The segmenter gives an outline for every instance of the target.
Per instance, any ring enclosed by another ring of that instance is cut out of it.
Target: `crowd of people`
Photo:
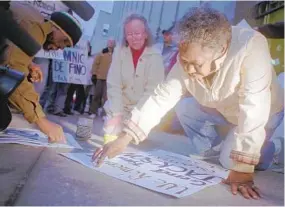
[[[88,44],[88,59],[86,63],[87,66],[92,66],[92,75],[90,78],[93,84],[89,85],[73,84],[54,82],[52,79],[52,59],[48,60],[50,61],[48,69],[49,71],[45,88],[40,98],[40,103],[43,109],[49,114],[64,117],[68,115],[80,115],[87,113],[91,119],[98,116],[102,117],[106,116],[106,108],[103,107],[107,99],[107,81],[106,83],[107,76],[112,60],[113,52],[116,46],[116,41],[110,38],[107,42],[107,47],[102,49],[102,51],[95,55],[91,55],[92,48],[89,41]],[[173,41],[172,34],[173,26],[168,29],[162,31],[163,41],[155,43],[151,35],[150,38],[155,51],[161,55],[163,59],[164,78],[166,77],[175,63],[178,52],[177,44]],[[174,113],[173,110],[170,116],[169,114],[168,122],[173,119]],[[140,53],[138,53],[136,58],[140,57]],[[89,106],[87,109],[87,102]],[[88,63],[92,61],[92,64]]]
[[[92,75],[90,75],[91,85],[87,85],[68,83],[64,83],[54,82],[52,79],[52,73],[53,69],[52,67],[53,61],[51,58],[49,61],[49,65],[48,69],[49,71],[45,88],[40,98],[40,103],[42,107],[47,113],[58,116],[65,117],[68,115],[78,115],[82,114],[87,113],[94,118],[94,114],[98,114],[98,108],[103,106],[106,99],[106,78],[110,64],[112,60],[112,52],[115,45],[115,41],[111,39],[107,42],[107,47],[103,49],[100,53],[95,56],[91,54],[91,46],[88,41],[88,57],[85,63],[86,65],[91,67]],[[86,107],[88,102],[89,110],[86,111],[87,107]]]
[[[191,8],[176,25],[162,32],[164,43],[155,43],[147,21],[143,16],[136,14],[128,15],[123,24],[123,39],[119,46],[114,40],[109,40],[107,46],[95,57],[91,55],[91,46],[89,45],[89,61],[93,62],[91,79],[93,84],[88,86],[53,82],[50,68],[48,82],[40,100],[32,84],[41,78],[39,67],[17,47],[8,44],[6,64],[33,77],[24,81],[10,97],[11,104],[22,112],[29,122],[34,123],[54,142],[64,141],[63,129],[46,118],[42,108],[47,112],[60,116],[84,114],[88,100],[90,106],[87,112],[90,118],[100,115],[99,109],[103,107],[103,114],[106,118],[104,124],[104,145],[95,152],[93,158],[100,166],[106,157],[112,158],[125,150],[130,143],[138,144],[145,140],[152,129],[161,123],[164,128],[171,127],[174,119],[189,139],[189,147],[193,155],[203,158],[219,154],[219,161],[223,167],[229,169],[230,173],[225,183],[231,186],[231,190],[234,195],[239,191],[244,197],[258,199],[260,190],[254,185],[254,170],[266,170],[272,164],[275,151],[272,135],[284,117],[284,91],[277,82],[276,74],[271,64],[271,59],[267,41],[263,35],[255,30],[232,26],[225,16],[214,9],[201,7],[202,8]],[[37,12],[31,12],[31,8],[23,8],[15,1],[10,10],[21,19],[21,24],[25,26],[33,37],[39,41],[47,51],[75,46],[82,34],[80,24],[72,15],[65,12],[54,12],[50,20],[46,20]],[[175,30],[179,38],[176,42],[171,36]],[[67,95],[64,101],[58,101],[62,93]],[[76,95],[76,100],[73,107],[74,92]],[[206,124],[209,130],[202,130]]]

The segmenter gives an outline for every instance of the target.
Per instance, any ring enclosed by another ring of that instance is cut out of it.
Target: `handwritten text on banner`
[[[227,177],[228,171],[218,167],[218,166],[188,157],[160,150],[157,150],[146,153],[147,152],[126,152],[110,160],[106,160],[100,168],[95,167],[91,161],[92,153],[62,153],[62,155],[78,162],[90,168],[121,180],[141,186],[151,190],[170,195],[178,198],[190,195],[207,187],[220,183],[222,179]]]
[[[91,72],[91,68],[87,64],[86,66],[87,60],[87,50],[82,50],[75,48],[69,48],[64,50],[63,55],[64,61],[57,60],[53,60],[53,81],[56,82],[67,83],[71,83],[87,85],[90,83]]]

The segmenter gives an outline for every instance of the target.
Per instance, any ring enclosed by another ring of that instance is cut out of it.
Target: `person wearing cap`
[[[96,82],[93,100],[89,109],[90,118],[94,118],[97,115],[99,115],[99,108],[104,105],[107,99],[107,83],[106,81],[108,72],[112,61],[112,57],[114,49],[116,45],[116,44],[115,40],[111,39],[110,38],[107,42],[107,47],[103,49],[101,53],[97,55],[94,61],[92,68],[92,73],[93,77],[95,74],[97,82],[96,80]]]
[[[172,32],[173,26],[166,30],[162,30],[163,39],[163,43],[158,43],[155,45],[161,53],[161,54],[163,57],[163,61],[165,69],[165,77],[167,77],[168,73],[169,73],[173,66],[176,62],[176,58],[178,53],[178,48],[174,41],[173,40],[172,36],[173,36]]]
[[[62,127],[46,119],[45,115],[39,102],[39,96],[36,92],[33,83],[41,80],[42,76],[39,67],[32,62],[33,58],[29,56],[16,46],[10,42],[6,41],[5,60],[3,65],[6,65],[16,70],[23,72],[27,77],[12,94],[9,98],[10,103],[18,110],[22,112],[26,120],[37,125],[39,129],[49,137],[49,141],[54,142],[58,142],[65,141],[65,139]],[[23,4],[20,2],[11,1],[10,5],[10,9],[15,19],[23,29],[27,31],[38,43],[42,45],[44,50],[52,50],[63,49],[66,47],[71,47],[75,45],[81,37],[82,33],[80,25],[76,19],[66,12],[54,12],[51,16],[50,20],[46,20],[40,13],[40,12],[28,4]]]

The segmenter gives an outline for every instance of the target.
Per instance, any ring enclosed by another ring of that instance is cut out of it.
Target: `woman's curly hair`
[[[231,33],[232,31],[231,26],[225,15],[214,9],[206,7],[193,7],[179,20],[177,24],[175,29],[177,34],[178,40],[180,43],[180,49],[187,49],[189,43],[200,43],[204,47],[208,47],[215,50],[216,49],[218,50],[226,44],[229,44],[231,40]]]

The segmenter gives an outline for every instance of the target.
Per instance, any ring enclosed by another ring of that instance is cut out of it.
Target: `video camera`
[[[22,29],[14,19],[12,14],[9,10],[10,5],[10,1],[0,1],[0,64],[4,62],[5,40],[8,39],[16,45],[29,56],[33,56],[41,49],[41,45],[38,44],[26,31]],[[13,92],[21,83],[25,77],[24,73],[19,72],[11,68],[4,66],[0,66],[0,112],[1,116],[0,123],[0,131],[5,130],[8,126],[12,120],[12,116],[10,110],[8,106],[8,98]],[[85,1],[62,1],[67,7],[73,11],[84,20],[87,21],[94,15],[95,11],[91,5]]]

